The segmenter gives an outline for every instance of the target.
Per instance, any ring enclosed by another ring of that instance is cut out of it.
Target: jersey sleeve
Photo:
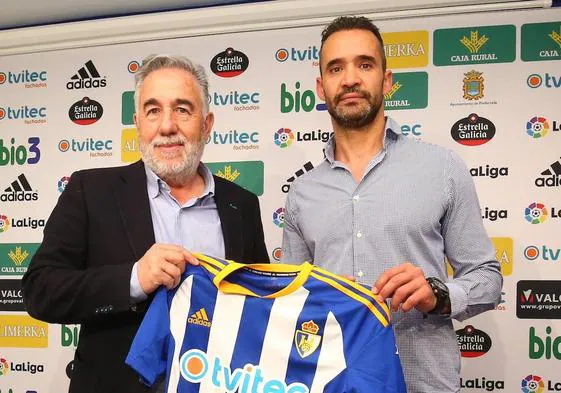
[[[134,339],[125,362],[128,365],[136,371],[146,385],[152,386],[159,376],[165,373],[167,362],[167,351],[170,328],[170,324],[168,300],[168,292],[165,287],[161,287],[157,292],[140,326]]]
[[[325,387],[324,393],[406,393],[406,386],[393,331],[391,325],[385,328],[380,327],[379,331],[371,338],[367,344],[357,349],[356,354],[351,353],[347,359],[347,367]]]

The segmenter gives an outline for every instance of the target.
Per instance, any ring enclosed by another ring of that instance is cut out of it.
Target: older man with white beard
[[[24,300],[28,313],[38,319],[53,323],[82,323],[78,347],[75,355],[69,392],[137,393],[149,391],[124,361],[132,340],[155,290],[161,286],[172,288],[177,285],[187,263],[198,264],[191,251],[246,262],[268,262],[258,200],[256,196],[236,185],[213,175],[201,161],[206,139],[211,131],[214,118],[208,107],[208,82],[203,68],[180,56],[157,55],[146,58],[136,76],[135,102],[136,110],[134,118],[138,131],[142,160],[129,166],[83,170],[74,173],[53,211],[45,228],[43,241],[23,279]]]

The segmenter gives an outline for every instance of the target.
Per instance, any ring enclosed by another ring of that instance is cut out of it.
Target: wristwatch
[[[429,277],[425,279],[430,286],[437,300],[436,304],[433,310],[429,311],[428,314],[435,314],[439,315],[446,314],[450,314],[451,310],[451,304],[449,294],[449,290],[445,283],[438,278],[434,277]]]

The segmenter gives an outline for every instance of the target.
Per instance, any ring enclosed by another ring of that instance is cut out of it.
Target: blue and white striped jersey
[[[136,335],[126,361],[151,386],[159,376],[166,373],[166,392],[193,393],[222,393],[226,392],[249,393],[346,393],[407,392],[386,304],[376,299],[368,289],[307,263],[300,265],[261,264],[247,265],[197,254],[201,266],[188,266],[178,287],[170,291],[163,288],[158,291]]]

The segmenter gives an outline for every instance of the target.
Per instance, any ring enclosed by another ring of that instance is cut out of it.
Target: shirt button
[[[361,271],[360,270],[357,274],[358,277],[363,277],[364,275],[365,274]]]
[[[361,198],[360,197],[359,195],[355,195],[354,197],[353,195],[353,200],[356,201],[357,201]]]
[[[359,232],[356,234],[357,238],[361,238],[362,237],[362,233],[360,232]]]

